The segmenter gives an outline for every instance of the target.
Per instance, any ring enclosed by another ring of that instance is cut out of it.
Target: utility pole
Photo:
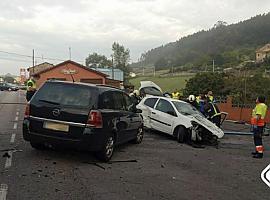
[[[34,50],[33,48],[32,55],[32,64],[34,68],[34,62],[35,64],[34,57]]]
[[[32,61],[32,63],[33,67],[32,65],[33,69],[32,73],[34,74],[34,70],[35,62],[35,57],[34,53],[35,55],[34,50],[33,48]]]
[[[69,60],[71,60],[71,47],[69,47]]]
[[[111,55],[112,59],[112,78],[114,81],[114,62],[113,55]]]
[[[155,78],[155,67],[154,65],[154,69],[153,74]]]
[[[214,58],[212,62],[213,64],[213,74],[215,70],[215,63]]]

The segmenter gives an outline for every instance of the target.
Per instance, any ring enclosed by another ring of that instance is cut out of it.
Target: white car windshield
[[[196,108],[189,104],[184,102],[172,101],[172,102],[175,106],[179,113],[186,115],[202,115]]]

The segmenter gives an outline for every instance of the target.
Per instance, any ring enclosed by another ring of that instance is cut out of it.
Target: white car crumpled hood
[[[218,127],[214,124],[204,117],[199,115],[191,115],[193,116],[189,116],[191,117],[193,121],[197,122],[199,124],[204,127],[215,135],[219,138],[222,138],[224,136],[224,132]]]

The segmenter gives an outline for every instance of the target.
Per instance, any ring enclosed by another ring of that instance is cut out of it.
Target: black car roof
[[[111,86],[107,85],[97,84],[98,85],[89,83],[77,82],[66,81],[54,80],[49,80],[45,82],[52,83],[58,83],[69,84],[73,84],[87,86],[94,87],[102,91],[102,92],[111,90],[114,91],[122,91],[121,89]]]

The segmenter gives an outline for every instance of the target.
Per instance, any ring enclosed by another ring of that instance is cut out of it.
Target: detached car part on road
[[[37,149],[41,149],[47,146],[64,147],[64,146],[79,149],[94,151],[99,159],[103,161],[109,161],[113,154],[114,149],[116,145],[131,141],[138,144],[142,141],[144,132],[143,127],[143,120],[139,110],[131,104],[130,97],[125,93],[119,89],[107,86],[57,81],[47,81],[35,94],[27,106],[23,123],[23,136],[26,141],[29,141],[32,147]]]
[[[222,138],[224,134],[223,131],[214,124],[207,119],[195,108],[189,104],[183,101],[173,99],[164,97],[152,96],[148,96],[143,99],[137,106],[138,109],[142,110],[142,115],[144,120],[144,124],[146,128],[157,130],[171,135],[177,138],[178,142],[184,142],[185,139],[195,141],[204,141],[213,144],[217,144],[217,139]]]

